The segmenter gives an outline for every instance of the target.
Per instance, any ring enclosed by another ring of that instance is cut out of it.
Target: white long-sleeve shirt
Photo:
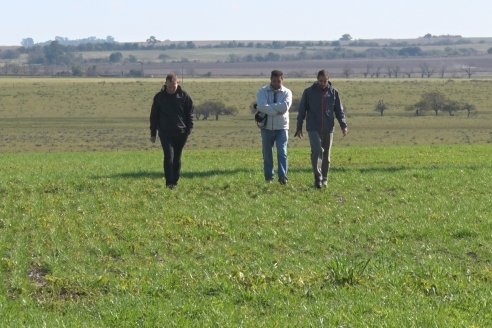
[[[268,115],[267,122],[263,128],[270,130],[282,130],[289,129],[289,110],[292,103],[292,91],[283,86],[278,90],[272,90],[271,84],[261,87],[257,94],[257,110]],[[276,102],[274,102],[274,92],[278,93],[277,94]]]

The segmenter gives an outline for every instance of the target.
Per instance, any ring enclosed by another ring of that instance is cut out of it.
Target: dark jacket
[[[334,128],[334,120],[336,116],[342,130],[347,127],[347,123],[342,103],[337,90],[332,85],[329,81],[329,86],[322,90],[318,83],[315,83],[310,87],[304,90],[298,111],[297,122],[297,129],[302,130],[303,121],[306,119],[306,127],[307,131],[315,131],[322,134],[332,133]]]
[[[184,134],[190,134],[193,127],[193,103],[191,98],[179,85],[175,94],[168,94],[164,88],[154,96],[150,117],[150,131],[152,137],[156,136],[158,130],[160,136],[174,136]]]

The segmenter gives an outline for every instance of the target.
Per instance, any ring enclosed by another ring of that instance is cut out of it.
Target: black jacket
[[[330,81],[327,88],[322,90],[317,82],[310,87],[305,89],[299,106],[297,120],[297,129],[302,130],[303,121],[306,119],[306,127],[307,131],[315,131],[324,134],[333,132],[334,126],[334,119],[336,117],[342,130],[347,127],[347,123],[342,103],[337,90],[332,85]]]
[[[158,130],[160,136],[174,136],[184,134],[190,134],[193,127],[193,103],[191,97],[179,86],[174,94],[167,93],[165,87],[158,93],[154,96],[150,117],[150,131],[152,137],[156,136]]]

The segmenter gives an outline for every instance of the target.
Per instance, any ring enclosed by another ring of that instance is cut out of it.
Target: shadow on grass
[[[415,169],[410,167],[399,166],[397,167],[368,167],[362,168],[352,167],[348,168],[342,167],[331,167],[329,172],[340,173],[350,173],[359,172],[363,174],[378,173],[393,173],[410,170]],[[311,168],[304,167],[302,168],[290,168],[288,172],[303,173],[312,172]]]
[[[373,174],[389,174],[413,170],[438,170],[450,167],[434,166],[420,167],[393,166],[385,167],[330,167],[330,173],[350,173]],[[254,175],[263,175],[261,168],[250,169],[240,168],[236,168],[234,169],[215,169],[203,171],[184,171],[181,173],[181,177],[189,179],[198,178],[204,178],[216,176],[221,176],[234,175],[240,173],[251,173]],[[104,176],[93,176],[93,179],[115,178],[120,179],[141,179],[146,178],[155,179],[164,177],[164,173],[155,171],[140,171],[138,172],[125,172]],[[311,167],[291,167],[288,172],[295,173],[312,173]],[[459,168],[478,169],[481,167],[473,166],[464,166]]]
[[[351,173],[372,174],[376,174],[383,173],[387,174],[396,173],[407,171],[431,171],[465,169],[470,170],[477,170],[484,169],[490,166],[478,165],[450,165],[445,163],[440,165],[412,166],[406,166],[368,167],[331,167],[329,172],[342,173]],[[291,172],[311,172],[311,169],[301,168],[294,168],[288,170]]]
[[[251,170],[243,169],[220,169],[201,171],[181,171],[181,177],[189,179],[198,178],[203,178],[217,176],[236,175],[234,174],[242,173],[251,172]],[[121,179],[141,179],[146,178],[155,179],[164,177],[164,172],[159,172],[140,171],[138,172],[125,172],[104,176],[93,176],[93,179],[110,179],[114,178]]]

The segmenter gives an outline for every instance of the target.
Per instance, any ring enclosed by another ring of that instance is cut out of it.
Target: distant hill
[[[416,76],[431,77],[492,76],[492,38],[469,38],[453,35],[433,36],[429,34],[415,39],[352,39],[348,34],[336,41],[280,41],[276,40],[184,41],[158,40],[152,36],[144,42],[117,42],[110,36],[104,39],[90,38],[75,40],[59,37],[50,42],[16,47],[0,47],[0,75],[60,75],[93,76],[102,75],[125,76],[138,76],[159,75],[168,70],[181,70],[192,76],[217,76],[266,74],[271,67],[288,67],[293,75],[302,76],[311,74],[311,70],[321,65],[325,67],[334,66],[333,73],[347,78],[354,77],[409,77]]]

